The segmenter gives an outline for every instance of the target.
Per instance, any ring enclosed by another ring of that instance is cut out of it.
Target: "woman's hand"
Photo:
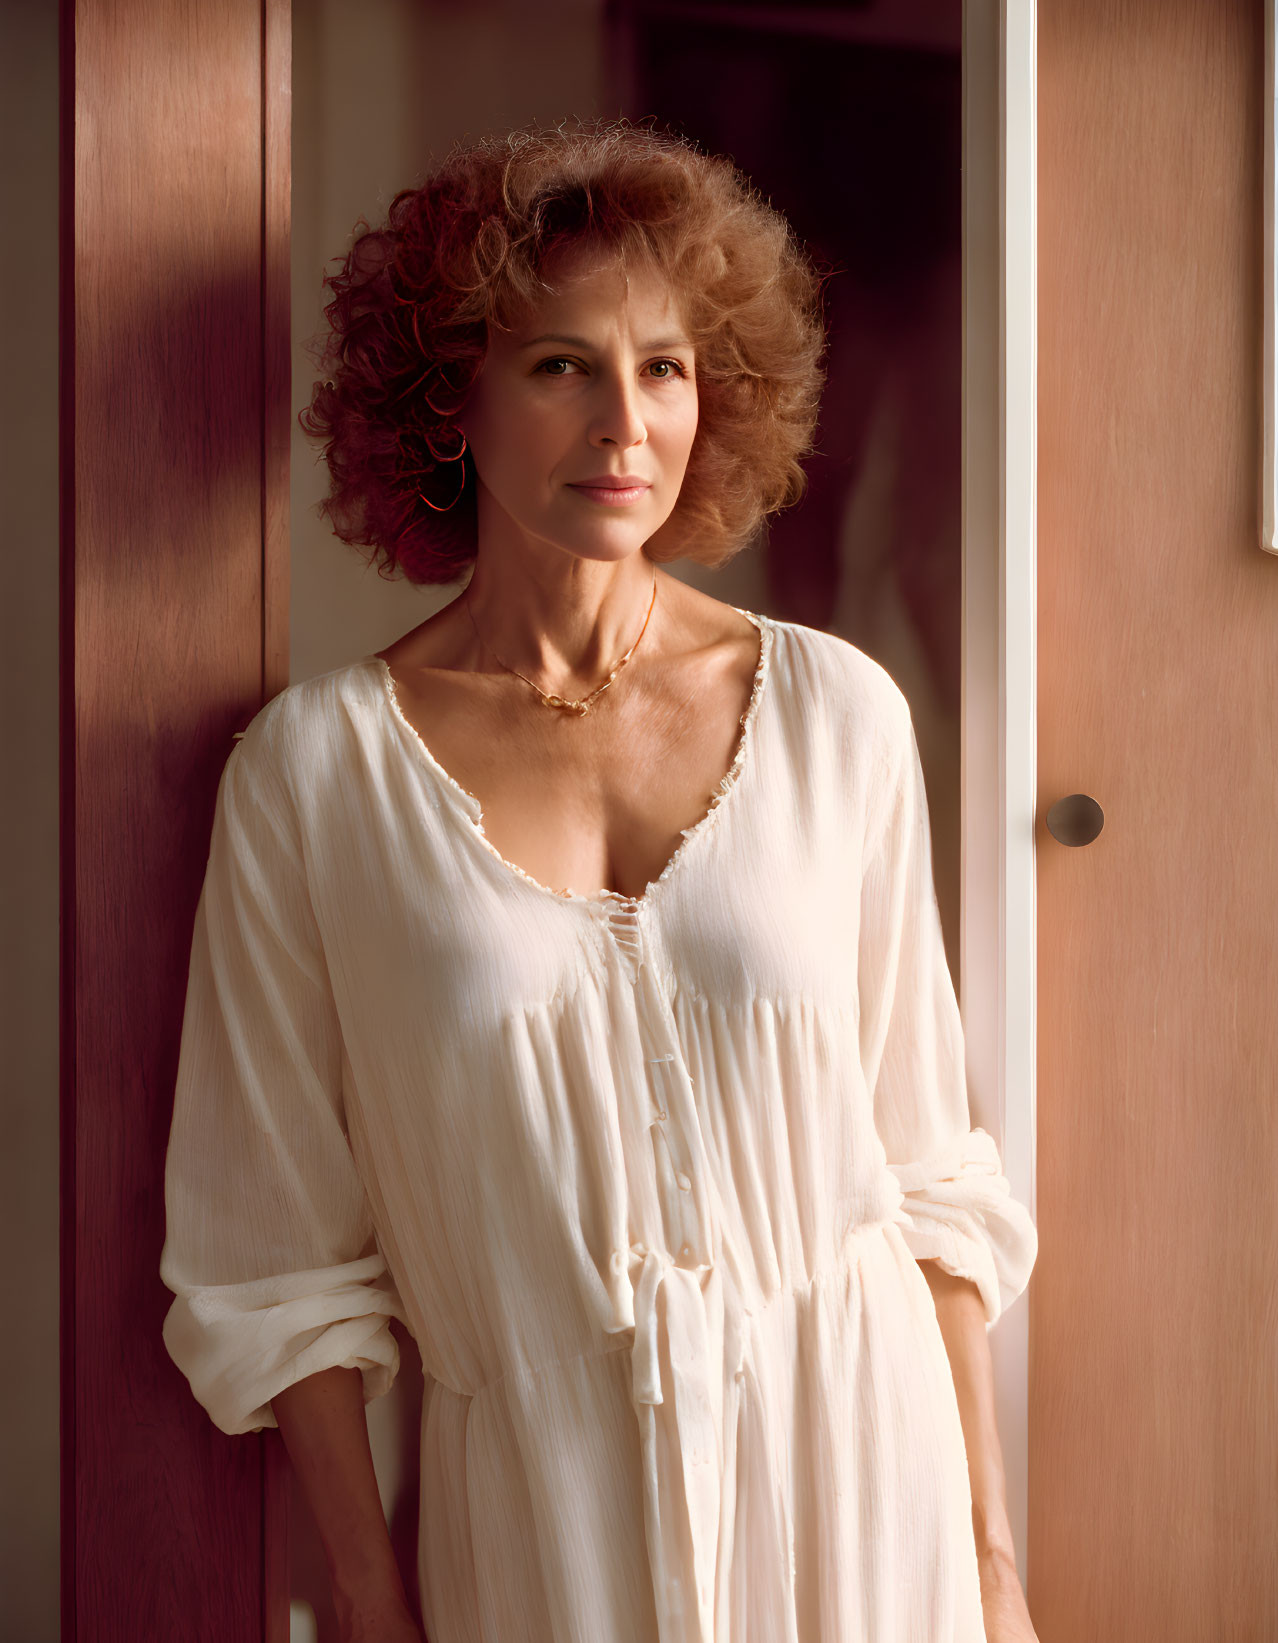
[[[1006,1552],[977,1552],[986,1643],[1039,1643],[1029,1612],[1014,1561]]]

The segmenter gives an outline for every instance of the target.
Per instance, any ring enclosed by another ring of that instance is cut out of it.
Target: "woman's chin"
[[[579,522],[575,528],[561,532],[557,538],[563,548],[579,557],[601,561],[620,561],[638,553],[659,526],[650,522],[632,518],[627,520],[606,520],[595,522],[584,528]]]

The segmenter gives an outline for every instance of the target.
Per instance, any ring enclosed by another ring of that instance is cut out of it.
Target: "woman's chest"
[[[604,687],[584,714],[546,705],[519,679],[431,672],[428,688],[418,688],[415,674],[392,682],[392,702],[426,768],[457,795],[496,853],[527,879],[560,894],[595,895],[602,889],[639,897],[662,873],[735,775],[746,751],[747,725],[765,682],[768,640],[747,626],[746,635],[697,654],[614,697]]]
[[[846,1004],[855,991],[861,873],[861,821],[839,783],[813,777],[810,764],[790,764],[764,729],[738,782],[674,844],[674,853],[623,917],[616,898],[560,896],[523,874],[493,847],[475,813],[423,768],[406,778],[403,765],[346,795],[340,810],[316,815],[307,843],[314,908],[345,1033],[393,1037],[409,1019],[443,1042],[456,1033],[496,1029],[509,1013],[603,981],[623,994],[642,962],[667,994],[680,990],[730,1002],[797,996]]]

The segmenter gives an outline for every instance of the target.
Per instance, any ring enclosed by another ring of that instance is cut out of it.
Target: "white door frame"
[[[1036,0],[963,0],[963,501],[961,888],[960,972],[973,1122],[996,1137],[1013,1193],[1035,1216],[1036,953],[1034,820],[1036,781]],[[1029,1294],[1012,1306],[990,1335],[1010,1516],[1022,1583],[1027,1577]]]

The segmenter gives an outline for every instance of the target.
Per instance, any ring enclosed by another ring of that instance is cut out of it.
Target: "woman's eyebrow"
[[[548,343],[557,343],[582,349],[589,350],[593,345],[586,339],[577,337],[558,335],[542,335],[523,342],[519,346],[525,348]],[[671,348],[686,348],[692,345],[687,339],[679,338],[653,340],[640,346],[638,352],[646,353]]]

